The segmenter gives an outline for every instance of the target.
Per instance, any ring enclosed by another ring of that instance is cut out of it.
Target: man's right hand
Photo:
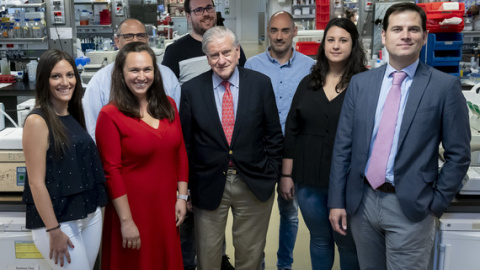
[[[335,208],[331,208],[329,218],[333,229],[340,234],[345,236],[346,235],[347,225],[347,218],[346,220],[347,215],[345,209]]]

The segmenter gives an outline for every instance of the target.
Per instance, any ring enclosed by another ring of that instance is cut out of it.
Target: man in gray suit
[[[330,219],[335,231],[345,235],[347,226],[350,226],[357,247],[359,262],[362,269],[427,269],[434,232],[434,220],[442,215],[454,196],[468,168],[470,161],[470,133],[468,112],[459,79],[432,68],[419,61],[420,50],[427,40],[426,15],[422,9],[411,3],[401,3],[391,6],[386,12],[383,23],[382,41],[389,53],[389,64],[354,76],[349,85],[342,110],[335,141],[330,179],[329,197]],[[438,170],[438,150],[440,142],[445,150],[445,164]]]

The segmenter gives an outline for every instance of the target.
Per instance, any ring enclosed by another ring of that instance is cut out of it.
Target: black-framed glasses
[[[130,33],[126,34],[120,34],[116,36],[121,37],[122,37],[126,40],[129,41],[133,40],[135,36],[136,36],[138,40],[144,40],[148,38],[148,37],[147,33],[138,33],[136,34]]]
[[[193,10],[192,11],[195,15],[199,16],[203,15],[204,11],[208,12],[206,13],[211,13],[215,12],[215,6],[211,5],[207,5],[206,7],[200,7]]]

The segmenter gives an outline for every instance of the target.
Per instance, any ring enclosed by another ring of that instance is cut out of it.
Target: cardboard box
[[[26,173],[26,168],[24,156],[23,151],[15,150],[0,150],[0,192],[23,192],[25,183]]]

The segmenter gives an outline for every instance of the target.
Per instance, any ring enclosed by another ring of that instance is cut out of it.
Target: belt
[[[230,167],[229,169],[228,167],[227,174],[229,174],[235,175],[239,174],[238,170],[234,168]]]
[[[365,176],[364,178],[364,182],[371,188],[378,191],[386,193],[395,193],[395,186],[387,182],[386,182],[380,186],[378,188],[374,189],[369,182]]]

